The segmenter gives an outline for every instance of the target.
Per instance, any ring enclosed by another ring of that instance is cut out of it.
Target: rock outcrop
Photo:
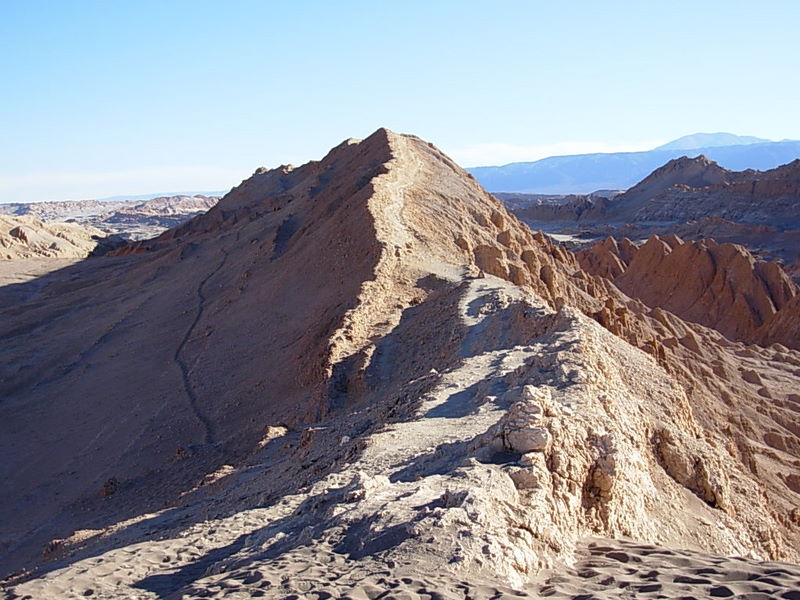
[[[330,595],[342,597],[373,584],[454,590],[528,588],[540,571],[572,556],[586,536],[618,537],[761,559],[800,560],[797,472],[800,432],[796,429],[799,352],[782,346],[746,346],[623,293],[611,280],[582,270],[575,256],[526,227],[439,150],[418,138],[380,130],[363,141],[347,140],[318,162],[258,171],[206,213],[160,235],[36,284],[24,306],[4,305],[0,313],[2,454],[3,568],[54,568],[15,579],[15,594],[48,597],[83,594],[104,598],[134,597],[142,590],[173,597],[310,593],[320,581]],[[641,251],[629,246],[601,261],[608,273],[635,262]]]
[[[87,256],[93,251],[104,234],[98,229],[73,223],[45,223],[29,216],[16,217],[0,215],[0,259],[5,260],[42,257],[59,258],[82,258]]]
[[[744,247],[732,244],[717,244],[713,239],[685,242],[673,234],[661,237],[654,236],[638,247],[625,237],[619,244],[612,238],[596,243],[592,248],[578,252],[578,260],[585,271],[610,279],[620,290],[652,307],[664,308],[686,320],[712,327],[732,340],[769,345],[778,342],[794,348],[800,347],[800,338],[792,334],[797,330],[789,324],[800,321],[800,313],[794,300],[800,293],[800,289],[777,263],[756,260]]]

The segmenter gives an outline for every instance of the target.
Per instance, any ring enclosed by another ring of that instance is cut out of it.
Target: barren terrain
[[[577,257],[524,225],[438,149],[418,138],[379,130],[365,140],[347,140],[318,162],[258,171],[206,213],[154,238],[0,289],[0,453],[7,458],[0,467],[0,553],[8,598],[298,598],[703,597],[798,598],[800,550],[800,352],[787,344],[736,339],[717,322],[688,321],[668,307],[649,305],[642,289],[632,298],[608,277],[582,269]]]
[[[593,195],[580,196],[557,203],[545,203],[534,200],[511,199],[509,209],[533,227],[544,227],[549,233],[573,236],[573,247],[585,247],[608,236],[620,241],[624,238],[643,242],[652,235],[677,235],[688,241],[714,240],[720,243],[731,243],[745,246],[752,254],[764,260],[779,262],[784,270],[797,281],[800,266],[800,159],[767,171],[728,171],[703,156],[691,159],[684,157],[670,161],[625,192],[611,197]]]

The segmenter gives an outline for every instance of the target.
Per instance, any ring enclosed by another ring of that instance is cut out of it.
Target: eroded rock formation
[[[585,271],[575,256],[528,229],[438,149],[417,138],[380,130],[363,141],[347,140],[319,162],[256,172],[203,216],[82,268],[80,284],[57,278],[39,283],[35,303],[2,308],[2,441],[4,490],[4,568],[60,567],[16,586],[16,593],[44,597],[87,592],[97,597],[133,597],[141,590],[178,597],[306,593],[318,584],[335,597],[383,584],[486,591],[529,587],[539,571],[571,556],[586,536],[616,537],[761,559],[800,560],[797,466],[800,455],[797,388],[800,353],[783,346],[748,346],[623,293],[607,276],[624,277],[643,250],[625,246],[598,258],[603,277]]]
[[[711,237],[722,243],[733,243],[742,245],[761,258],[780,262],[786,271],[797,280],[797,265],[800,261],[800,159],[768,171],[728,171],[703,156],[672,160],[625,192],[612,198],[580,197],[564,204],[511,204],[511,210],[532,227],[546,227],[552,233],[571,234],[574,244],[580,244],[582,239],[613,237],[619,242],[625,238],[636,239],[675,234],[688,241],[699,241]]]
[[[29,216],[19,217],[0,215],[0,259],[7,260],[41,257],[60,258],[81,258],[89,255],[104,235],[101,231],[92,227],[71,223],[45,223]]]
[[[673,234],[661,237],[654,236],[638,247],[625,237],[619,244],[612,237],[597,243],[591,248],[577,253],[580,264],[588,272],[608,278],[630,297],[639,299],[649,306],[664,308],[686,320],[702,324],[715,329],[731,339],[766,345],[776,342],[798,349],[800,339],[790,324],[800,320],[795,299],[800,293],[800,289],[777,263],[756,260],[743,246],[731,244],[717,244],[713,239],[685,242]]]

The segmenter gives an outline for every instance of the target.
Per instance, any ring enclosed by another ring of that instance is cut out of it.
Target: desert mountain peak
[[[342,595],[392,565],[445,582],[502,580],[507,586],[525,587],[533,575],[572,555],[586,536],[623,536],[715,552],[797,559],[796,481],[788,476],[800,452],[794,429],[796,388],[785,367],[800,360],[791,348],[738,345],[711,329],[625,294],[610,280],[582,270],[575,256],[524,225],[442,152],[421,139],[380,129],[362,141],[348,141],[307,165],[256,172],[206,213],[152,240],[134,243],[118,256],[93,261],[23,288],[1,289],[0,423],[9,424],[0,437],[3,519],[2,557],[8,570],[60,560],[65,568],[17,587],[40,598],[42,589],[70,590],[124,556],[128,574],[97,595],[156,586],[162,563],[152,552],[174,552],[182,578],[168,593],[176,595],[208,580],[274,581],[281,564],[330,570],[357,563],[354,579],[330,579],[330,592]],[[625,275],[639,259],[647,264],[684,251],[680,238],[666,237],[638,250],[626,241],[603,245]],[[206,555],[182,570],[186,540],[207,542]],[[304,584],[285,579],[285,591]]]
[[[731,172],[721,167],[715,162],[702,155],[691,158],[686,156],[670,160],[628,191],[632,193],[643,194],[654,196],[675,185],[680,185],[697,188],[701,188],[710,185],[723,184],[732,180]]]

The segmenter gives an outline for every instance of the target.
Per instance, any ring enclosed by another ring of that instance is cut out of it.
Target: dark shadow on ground
[[[201,558],[180,568],[172,573],[160,573],[149,576],[135,583],[132,587],[146,590],[155,594],[161,599],[167,598],[182,588],[203,577],[207,570],[216,563],[230,557],[241,549],[244,545],[245,539],[249,533],[241,536],[227,546],[211,550]]]

